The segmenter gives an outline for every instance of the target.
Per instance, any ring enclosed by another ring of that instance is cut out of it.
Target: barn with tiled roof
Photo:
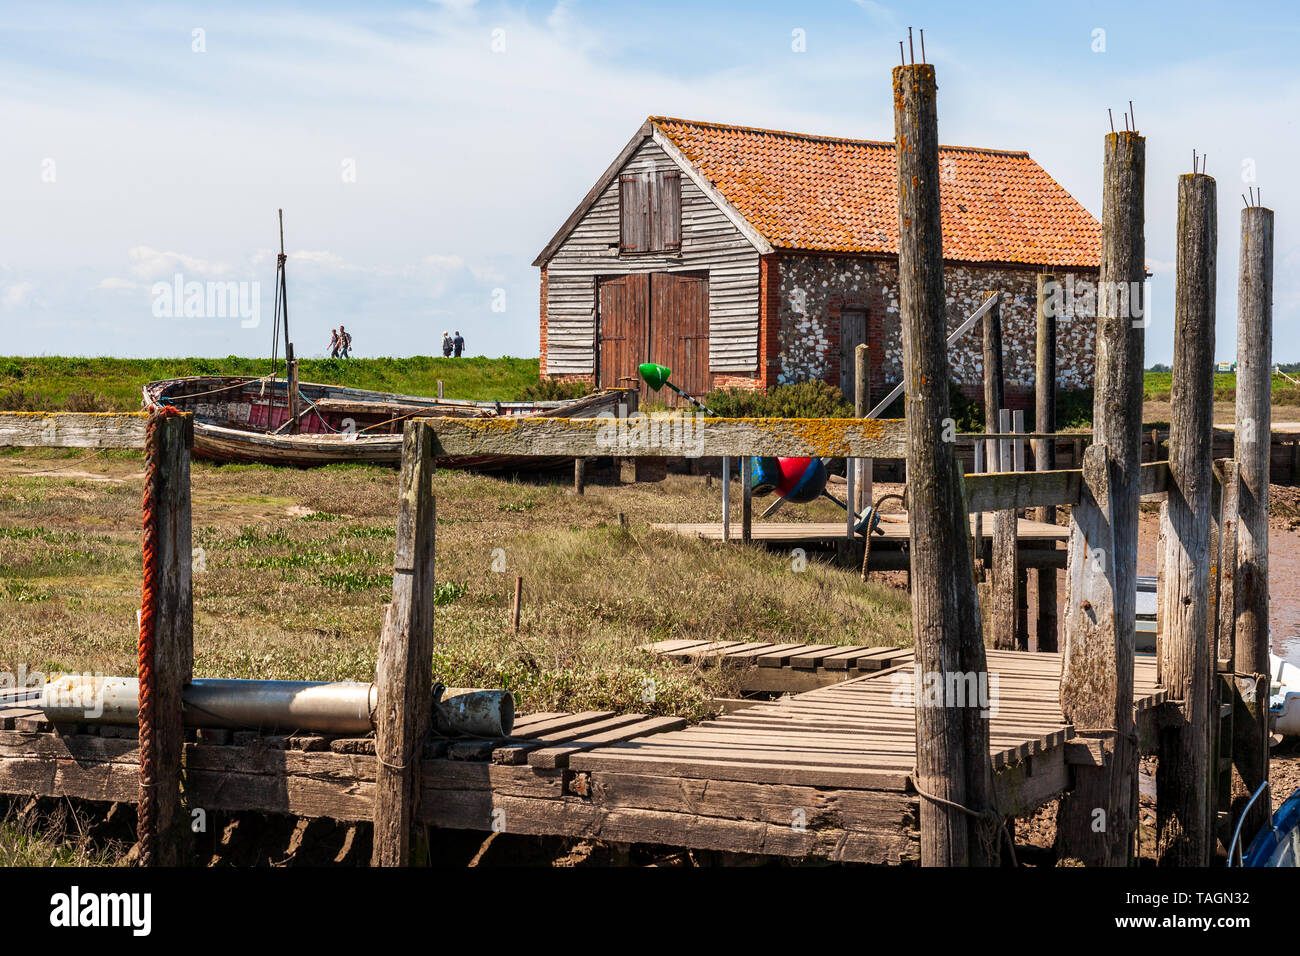
[[[902,377],[897,291],[897,176],[894,143],[846,139],[652,116],[645,122],[533,263],[542,269],[541,348],[543,374],[608,386],[635,375],[636,364],[649,359],[674,368],[674,381],[694,395],[719,387],[768,388],[777,384],[823,377],[852,397],[852,353],[858,343],[870,345],[872,391],[876,394]],[[1024,151],[940,146],[941,210],[950,325],[954,327],[994,289],[1003,293],[1004,361],[1009,397],[1032,391],[1036,276],[1051,271],[1067,287],[1096,281],[1102,236],[1098,221]],[[1089,302],[1077,308],[1069,296],[1058,322],[1058,386],[1069,390],[1091,382],[1094,322]],[[950,355],[955,381],[974,393],[983,374],[977,330],[953,345]]]

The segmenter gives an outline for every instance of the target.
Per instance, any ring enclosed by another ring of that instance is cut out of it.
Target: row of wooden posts
[[[1201,172],[1179,177],[1172,414],[1162,527],[1158,649],[1159,675],[1171,698],[1158,717],[1157,848],[1164,863],[1205,866],[1210,860],[1222,801],[1212,745],[1220,711],[1210,692],[1217,671],[1233,676],[1232,811],[1268,777],[1268,657],[1267,502],[1270,452],[1272,211],[1254,205],[1243,210],[1239,285],[1236,459],[1220,463],[1217,486],[1212,455],[1216,247],[1215,180]],[[1058,813],[1058,851],[1093,865],[1130,864],[1137,818],[1137,733],[1132,706],[1139,501],[1152,488],[1141,462],[1145,313],[1143,307],[1145,139],[1133,130],[1105,136],[1093,444],[1083,456],[1080,493],[1071,511],[1061,704],[1079,739],[1092,742],[1102,759],[1075,768],[1074,786]],[[894,68],[900,235],[900,300],[908,397],[907,452],[912,538],[913,630],[919,669],[923,673],[984,672],[985,658],[958,468],[952,443],[942,440],[949,384],[944,327],[935,73],[929,64]],[[991,806],[987,727],[966,708],[917,705],[917,764],[923,864],[992,864],[989,818],[978,813]],[[995,634],[1014,633],[1014,554],[1003,556],[994,544]],[[986,404],[989,431],[1006,430],[993,416],[1001,407],[998,328],[985,325]],[[1037,381],[1054,382],[1052,338],[1040,297]],[[1053,401],[1039,390],[1036,429],[1054,432]],[[1036,467],[1051,473],[1052,441],[1039,441]],[[1267,809],[1259,804],[1248,835],[1266,820]],[[1040,599],[1054,600],[1056,587],[1040,585]],[[1038,516],[1052,520],[1052,502],[1043,502]]]

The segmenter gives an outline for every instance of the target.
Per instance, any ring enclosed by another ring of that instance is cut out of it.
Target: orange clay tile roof
[[[893,143],[844,139],[650,116],[649,121],[659,128],[756,230],[776,248],[859,253],[897,253],[897,175]],[[1045,266],[1098,266],[1102,234],[1099,222],[1025,152],[940,146],[941,209],[945,259],[961,261],[1021,263]]]

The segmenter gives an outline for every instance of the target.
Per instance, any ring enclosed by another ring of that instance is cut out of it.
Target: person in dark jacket
[[[449,358],[452,356],[453,348],[452,340],[449,332],[444,331],[442,341],[442,353],[445,358]]]
[[[465,342],[458,329],[453,340],[454,352],[454,357],[461,357],[465,346]]]

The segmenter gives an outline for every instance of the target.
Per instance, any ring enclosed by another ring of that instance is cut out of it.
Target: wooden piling
[[[1234,820],[1250,794],[1268,778],[1269,684],[1268,496],[1270,476],[1273,264],[1273,211],[1264,207],[1242,209],[1238,302],[1235,454],[1239,470],[1239,485],[1235,591],[1234,667],[1239,696],[1234,715],[1233,764],[1241,786],[1235,787]],[[1242,828],[1247,839],[1268,821],[1269,811],[1266,801],[1257,801]]]
[[[1157,854],[1161,865],[1209,866],[1212,847],[1210,774],[1212,715],[1211,677],[1215,667],[1209,632],[1209,588],[1212,468],[1212,445],[1217,225],[1215,180],[1205,174],[1193,173],[1179,177],[1174,342],[1169,449],[1170,480],[1166,507],[1162,511],[1163,562],[1158,650],[1160,679],[1170,695],[1163,708],[1158,736],[1157,803]],[[1158,445],[1153,434],[1153,455],[1158,456]]]
[[[1097,765],[1075,767],[1075,789],[1062,802],[1058,818],[1058,854],[1090,864],[1124,866],[1130,863],[1137,808],[1136,733],[1132,700],[1134,656],[1137,539],[1140,495],[1140,461],[1144,335],[1144,138],[1133,130],[1106,136],[1103,184],[1102,253],[1098,301],[1093,443],[1083,457],[1084,486],[1079,504],[1072,509],[1069,561],[1070,599],[1066,617],[1061,706],[1080,738],[1096,738],[1104,759]]]
[[[1053,434],[1057,431],[1056,401],[1056,354],[1057,320],[1061,298],[1056,276],[1051,274],[1038,274],[1037,279],[1035,381],[1035,432]],[[1058,642],[1057,571],[1053,568],[1042,567],[1036,570],[1037,606],[1036,647],[1040,651],[1057,651]],[[1056,446],[1054,438],[1037,439],[1034,446],[1034,461],[1036,471],[1056,470]],[[1040,506],[1034,516],[1039,522],[1056,524],[1056,506]]]
[[[1012,650],[1017,649],[1017,589],[1018,585],[1017,548],[1017,513],[1013,508],[994,511],[988,605],[994,648]],[[1013,455],[1008,440],[1000,439],[997,443],[998,447],[999,471],[1013,471]],[[995,430],[1005,434],[1011,431],[1011,419],[1009,410],[1000,408]],[[1000,394],[1002,390],[1000,382],[996,390]]]
[[[860,344],[855,348],[855,417],[860,418],[866,417],[871,408],[870,395],[870,353],[868,345]],[[873,503],[873,478],[874,464],[872,459],[855,459],[856,467],[856,481],[854,489],[854,500],[852,504],[854,512],[859,515]]]
[[[742,498],[742,543],[747,545],[751,543],[752,535],[753,502],[752,489],[752,456],[743,456],[741,460],[740,475]]]
[[[286,347],[287,358],[286,362],[287,370],[287,405],[288,419],[286,431],[296,433],[299,429],[300,405],[298,365],[292,343],[288,343]]]
[[[721,504],[722,512],[722,536],[724,542],[729,542],[731,538],[730,492],[731,476],[730,458],[724,455],[721,460],[722,472]]]
[[[419,796],[419,762],[424,739],[431,726],[435,519],[435,501],[432,490],[434,431],[428,422],[407,422],[404,429],[402,470],[400,476],[392,600],[385,617],[376,670],[378,701],[375,715],[377,768],[374,795],[374,829],[372,866],[407,866],[412,860],[412,825]]]
[[[574,458],[574,483],[573,490],[575,495],[581,495],[585,494],[585,471],[586,459],[580,456]]]
[[[943,438],[949,413],[949,374],[946,338],[940,211],[935,68],[930,64],[894,67],[893,90],[898,168],[899,292],[907,398],[907,467],[910,526],[911,583],[917,688],[927,679],[988,677],[968,544],[968,522],[960,490],[960,475],[953,444]],[[987,865],[997,861],[990,811],[993,803],[988,723],[977,706],[954,706],[952,701],[935,702],[926,694],[916,695],[916,768],[914,779],[920,799],[920,853],[922,865]]]
[[[156,445],[152,452],[157,463],[153,502],[156,536],[154,544],[155,563],[151,725],[150,755],[141,754],[152,763],[155,833],[153,851],[145,862],[156,866],[177,866],[189,861],[190,828],[181,803],[181,778],[185,737],[182,702],[184,687],[191,681],[193,668],[193,624],[190,453],[193,442],[192,416],[167,415],[156,420]],[[143,783],[140,798],[145,798]]]

